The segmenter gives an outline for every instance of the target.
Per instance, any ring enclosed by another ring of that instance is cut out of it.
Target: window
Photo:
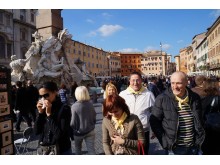
[[[3,19],[4,13],[2,12],[0,12],[0,24],[3,24]]]
[[[33,13],[31,13],[31,22],[35,23],[34,22],[35,14]]]
[[[5,18],[6,16],[6,25],[9,26],[11,25],[10,20],[10,15],[8,14],[6,14]]]
[[[12,45],[8,43],[7,46],[7,58],[8,58],[12,55],[12,51],[11,48],[12,50]]]
[[[24,9],[20,9],[20,20],[22,21],[26,21],[26,10]]]
[[[20,39],[21,41],[25,40],[26,36],[25,38],[26,34],[25,36],[25,31],[26,30],[22,29],[20,31]]]
[[[3,57],[4,59],[6,55],[5,54],[5,40],[1,35],[0,38],[0,56],[1,60]]]

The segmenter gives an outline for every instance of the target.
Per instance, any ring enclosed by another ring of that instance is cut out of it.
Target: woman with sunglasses
[[[104,116],[102,124],[103,146],[104,151],[106,155],[135,155],[139,154],[138,151],[138,142],[140,142],[144,145],[145,144],[145,140],[143,126],[140,121],[137,115],[133,114],[130,114],[129,108],[126,104],[124,99],[118,95],[112,94],[114,95],[110,95],[104,100],[103,107],[103,116]]]
[[[62,103],[60,98],[58,95],[58,88],[55,82],[45,82],[39,89],[39,95],[40,99],[37,104],[38,114],[38,116],[36,120],[34,128],[35,132],[36,135],[40,135],[40,137],[39,141],[40,145],[43,150],[50,147],[50,146],[55,145],[56,147],[56,154],[63,155],[67,155],[72,153],[71,149],[70,132],[71,108],[67,105]]]

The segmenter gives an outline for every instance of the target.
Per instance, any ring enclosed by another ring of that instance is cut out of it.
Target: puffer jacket
[[[164,149],[171,150],[177,139],[177,134],[179,121],[178,112],[178,101],[176,100],[171,88],[168,88],[164,93],[159,95],[156,99],[155,104],[152,108],[152,113],[150,117],[150,123],[152,130],[155,134],[159,141],[161,145]],[[200,149],[205,137],[205,132],[202,126],[202,110],[201,103],[199,95],[193,92],[188,88],[187,87],[188,92],[189,102],[190,107],[192,111],[194,119],[194,129],[195,133],[194,140],[194,145],[198,147]]]

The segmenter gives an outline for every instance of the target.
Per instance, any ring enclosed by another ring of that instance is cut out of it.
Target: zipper
[[[173,144],[171,146],[171,151],[177,139],[177,135],[179,124],[179,117],[177,117],[177,123],[176,127],[175,138]],[[178,116],[178,111],[176,112],[177,114]],[[175,107],[175,106],[174,105],[174,107]]]
[[[173,144],[171,146],[171,151],[177,139],[177,135],[179,124],[179,116],[177,119],[176,131],[175,134],[175,138]]]

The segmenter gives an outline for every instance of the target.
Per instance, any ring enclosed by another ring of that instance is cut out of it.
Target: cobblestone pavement
[[[98,103],[93,104],[97,114],[97,119],[95,131],[96,131],[96,139],[95,144],[96,148],[96,154],[99,155],[104,155],[103,147],[102,146],[102,131],[101,127],[102,121],[102,114],[101,110],[102,106],[101,101],[102,103],[102,99],[98,99]],[[164,155],[165,153],[158,142],[159,141],[155,138],[156,139],[150,140],[150,147],[149,154],[152,155]],[[33,136],[27,147],[29,151],[27,154],[31,155],[35,155],[37,154],[36,150],[38,146],[38,138],[36,135],[34,138]],[[22,132],[18,132],[14,131],[14,140],[15,140],[22,137]],[[86,147],[84,142],[83,141],[82,151],[83,149],[83,153],[85,156],[87,152]],[[27,127],[26,123],[22,122],[21,127],[21,131],[22,131]],[[74,141],[72,141],[72,151],[74,155],[75,153],[75,148]]]

